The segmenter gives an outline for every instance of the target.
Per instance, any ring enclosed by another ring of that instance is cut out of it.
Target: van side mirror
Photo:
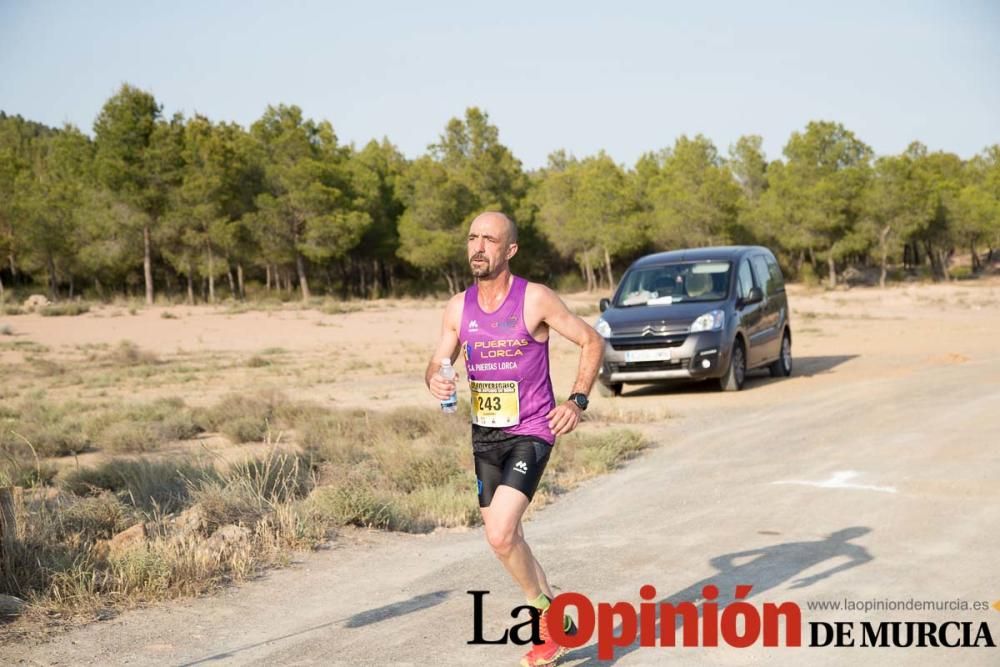
[[[754,286],[750,291],[747,297],[744,302],[745,305],[750,305],[754,304],[759,303],[763,300],[763,293],[761,288]]]
[[[602,313],[606,311],[610,306],[610,300],[607,298],[602,298],[599,302],[599,309]]]

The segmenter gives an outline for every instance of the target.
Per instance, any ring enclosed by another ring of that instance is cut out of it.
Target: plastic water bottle
[[[441,377],[448,380],[454,381],[456,374],[455,370],[449,358],[445,358],[441,360],[440,368],[438,372]],[[454,391],[449,398],[440,402],[442,412],[448,414],[455,413],[457,409],[457,395]]]

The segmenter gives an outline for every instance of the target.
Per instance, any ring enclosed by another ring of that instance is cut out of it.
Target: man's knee
[[[520,539],[516,526],[503,526],[493,527],[487,526],[486,535],[488,543],[498,557],[504,557],[509,554]]]

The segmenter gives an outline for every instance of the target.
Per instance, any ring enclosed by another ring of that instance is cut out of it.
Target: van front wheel
[[[726,391],[739,391],[742,387],[744,382],[746,371],[746,360],[744,348],[741,341],[738,338],[734,343],[730,358],[730,362],[726,372],[719,380],[721,390]]]
[[[598,390],[599,394],[605,397],[617,397],[621,395],[623,387],[623,383],[613,383],[608,385],[598,382]]]

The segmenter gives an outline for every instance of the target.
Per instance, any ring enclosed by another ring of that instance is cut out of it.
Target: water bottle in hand
[[[446,358],[441,360],[440,368],[438,372],[441,377],[451,381],[455,381],[456,373],[450,359]],[[457,393],[453,392],[449,398],[441,402],[441,411],[447,414],[455,413],[457,409]]]

